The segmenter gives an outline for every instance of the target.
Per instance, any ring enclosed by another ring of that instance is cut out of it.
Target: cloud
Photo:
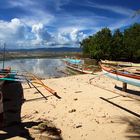
[[[26,30],[26,28],[24,24],[25,23],[22,23],[19,19],[15,18],[13,19],[9,22],[3,21],[1,19],[0,24],[0,40],[4,40],[2,41],[7,42],[14,44],[12,43],[15,43],[16,40],[20,40],[19,41],[24,39]]]
[[[61,30],[60,32],[60,30],[56,33],[53,34],[48,32],[46,28],[42,25],[44,24],[38,23],[40,24],[33,25],[32,28],[32,34],[33,32],[35,36],[35,40],[32,40],[33,44],[37,44],[48,45],[48,46],[61,44],[61,45],[68,44],[72,44],[77,43],[82,40],[82,39],[86,37],[86,35],[81,31],[76,28],[72,28],[68,27],[67,30],[65,27],[65,30]]]
[[[22,13],[20,13],[21,16],[18,15],[21,20],[29,26],[33,26],[31,25],[39,23],[41,22],[42,24],[46,24],[46,25],[50,23],[54,18],[54,16],[50,13],[48,12],[50,11],[47,11],[44,3],[36,0],[24,0],[26,1],[20,0],[11,0],[13,1],[8,1],[8,5],[9,7],[7,8],[13,8],[11,9],[15,8],[22,9]],[[50,0],[46,0],[48,1]]]
[[[13,18],[10,22],[2,21],[1,19],[0,24],[0,41],[6,42],[9,45],[7,46],[15,47],[13,46],[20,47],[24,47],[41,46],[43,45],[47,47],[49,46],[61,44],[73,44],[77,43],[83,39],[86,35],[81,31],[75,28],[66,28],[60,32],[50,33],[46,27],[42,23],[34,24],[31,27],[26,24],[21,20],[17,18]]]
[[[90,2],[90,0],[86,5],[90,7],[98,8],[101,9],[106,10],[119,14],[127,16],[132,16],[132,15],[134,12],[134,10],[120,6],[109,5],[99,4],[94,2]]]
[[[116,29],[121,28],[132,25],[133,24],[140,20],[140,16],[138,16],[134,18],[128,18],[122,19],[119,21],[115,23],[115,22],[109,25],[109,27],[111,30],[115,30]]]
[[[55,1],[51,0],[39,0],[41,1],[35,0],[14,0],[10,1],[8,0],[4,0],[3,5],[1,1],[0,4],[3,6],[0,6],[1,10],[5,10],[0,13],[5,13],[3,20],[0,20],[0,39],[8,43],[12,47],[16,46],[21,47],[30,47],[46,46],[48,47],[60,44],[64,45],[67,44],[76,44],[90,34],[92,34],[98,31],[104,27],[109,27],[113,30],[116,28],[120,28],[131,24],[139,20],[138,18],[130,19],[131,14],[134,12],[132,9],[121,6],[110,5],[106,4],[99,4],[99,3],[87,0],[83,0],[81,3],[79,0],[75,1],[69,0],[59,0]]]
[[[37,43],[35,44],[40,44],[44,42],[45,40],[45,42],[49,42],[50,41],[52,37],[51,34],[49,34],[47,30],[43,25],[42,23],[38,23],[40,24],[36,24],[32,26],[32,31],[31,31],[35,36],[35,40],[33,40]]]
[[[9,7],[16,7],[25,8],[25,7],[34,5],[34,2],[31,0],[26,1],[18,0],[19,1],[15,0],[11,0],[13,1],[8,1]]]
[[[58,44],[75,44],[76,42],[76,44],[80,42],[80,41],[86,37],[86,34],[85,34],[81,31],[76,28],[72,28],[68,27],[69,28],[66,28],[58,32],[59,33],[55,36],[58,37],[56,39]]]
[[[78,29],[74,29],[70,34],[71,41],[74,42],[78,42],[82,40],[84,38],[85,38],[86,35],[82,32],[81,33]]]
[[[55,10],[57,11],[61,11],[63,6],[68,4],[70,1],[71,0],[59,0],[55,1],[50,1],[52,2],[48,1],[52,4],[50,5],[53,5]]]
[[[16,18],[12,19],[12,20],[8,22],[1,20],[0,23],[0,41],[5,42],[7,42],[5,43],[9,45],[7,46],[13,46],[11,47],[16,46],[16,47],[19,46],[23,46],[20,44],[28,43],[26,44],[30,44],[31,40],[35,39],[35,36],[37,36],[37,33],[33,33],[31,31],[30,27],[29,27],[23,22],[19,19],[17,18]],[[36,40],[40,39],[39,38],[39,35],[41,35],[41,31],[39,32],[38,33],[39,34],[37,39]],[[33,38],[30,40],[29,42],[29,38]]]

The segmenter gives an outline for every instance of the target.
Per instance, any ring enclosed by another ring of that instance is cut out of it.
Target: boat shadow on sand
[[[140,96],[140,91],[135,90],[133,89],[134,90],[128,89],[127,89],[126,93],[133,95]],[[115,85],[114,88],[120,91],[124,90],[122,88],[122,87]]]

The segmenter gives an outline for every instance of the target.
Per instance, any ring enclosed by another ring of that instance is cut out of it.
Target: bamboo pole
[[[42,86],[48,91],[52,94],[59,99],[61,99],[61,97],[56,94],[58,93],[46,85],[39,79],[33,74],[32,73],[28,73],[36,80],[31,82],[32,81],[28,81],[31,83],[35,83],[38,84]]]
[[[29,83],[41,94],[47,101],[47,97],[45,95],[44,97],[44,93],[43,95],[42,92],[32,83],[27,79],[26,79],[28,84]]]

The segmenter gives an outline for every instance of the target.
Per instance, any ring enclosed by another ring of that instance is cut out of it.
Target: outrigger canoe
[[[66,63],[66,67],[75,71],[85,74],[93,74],[93,70],[87,70],[77,65],[69,64],[71,63]]]
[[[124,62],[120,61],[115,61],[105,60],[101,60],[101,63],[104,64],[117,65],[127,67],[140,67],[140,63]]]
[[[107,66],[105,65],[100,63],[101,68],[105,75],[112,78],[117,80],[120,81],[121,81],[128,84],[140,87],[140,75],[132,73],[129,72],[122,69],[116,69],[109,66]]]
[[[10,71],[11,73],[11,68],[9,67],[5,69],[0,69],[0,85],[2,85],[3,84],[5,80],[2,79],[7,78],[11,76],[13,77],[14,76],[9,74],[11,74]]]

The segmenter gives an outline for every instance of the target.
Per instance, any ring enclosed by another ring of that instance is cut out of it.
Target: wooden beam
[[[122,89],[125,93],[127,90],[127,83],[124,83],[123,81],[123,87]]]
[[[140,118],[140,114],[138,114],[130,110],[119,105],[113,102],[106,99],[107,98],[99,97],[101,99],[119,108],[137,117]]]

